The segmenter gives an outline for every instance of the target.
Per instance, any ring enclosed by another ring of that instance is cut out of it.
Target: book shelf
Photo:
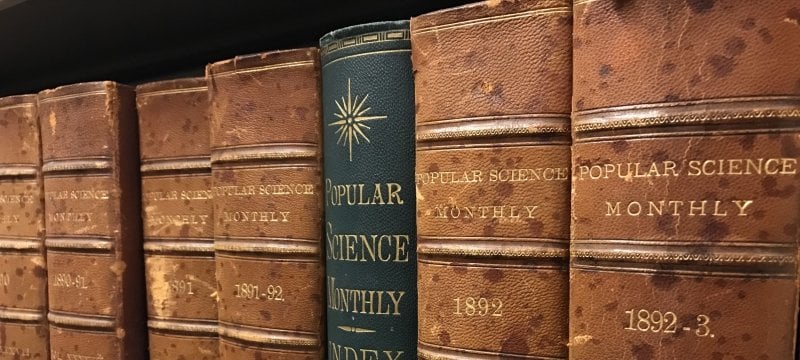
[[[320,36],[329,31],[349,25],[373,21],[403,19],[430,11],[471,2],[467,0],[411,0],[389,1],[367,0],[223,1],[169,0],[114,1],[94,0],[79,1],[21,0],[0,0],[0,96],[34,92],[70,83],[99,80],[112,80],[133,84],[170,77],[202,75],[205,64],[239,55],[269,50],[316,45]]]

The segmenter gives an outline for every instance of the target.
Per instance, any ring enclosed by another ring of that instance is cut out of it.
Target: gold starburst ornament
[[[340,134],[336,143],[348,147],[349,155],[349,161],[352,161],[353,149],[353,142],[357,145],[362,145],[363,140],[366,144],[371,142],[366,133],[373,128],[365,122],[380,120],[385,120],[388,116],[372,116],[368,114],[372,107],[363,108],[370,94],[363,95],[365,96],[359,100],[358,94],[353,99],[351,89],[351,81],[348,77],[347,92],[347,99],[343,95],[341,101],[335,100],[338,110],[334,115],[337,119],[327,125],[332,126],[337,128],[334,134]]]

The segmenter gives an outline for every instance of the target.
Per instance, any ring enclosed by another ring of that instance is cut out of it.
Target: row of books
[[[396,21],[351,26],[324,35],[319,46],[242,56],[208,65],[205,77],[168,80],[131,87],[110,81],[73,84],[0,101],[0,359],[306,359],[365,360],[439,359],[792,359],[795,355],[798,300],[800,105],[800,13],[794,0],[734,1],[491,0]]]

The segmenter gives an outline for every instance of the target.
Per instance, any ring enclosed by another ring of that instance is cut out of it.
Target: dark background
[[[202,75],[206,64],[238,55],[270,50],[317,45],[317,41],[324,33],[341,27],[372,21],[405,19],[427,12],[472,2],[467,0],[240,0],[0,0],[0,96],[37,92],[41,90],[75,82],[109,80],[132,84],[161,79]]]

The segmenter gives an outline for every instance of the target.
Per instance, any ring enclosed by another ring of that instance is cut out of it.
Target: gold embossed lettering
[[[289,218],[290,212],[278,211],[238,211],[230,212],[224,211],[221,221],[226,223],[233,222],[252,222],[275,223],[282,223],[289,222]]]
[[[725,217],[729,216],[730,211],[736,209],[737,216],[747,216],[747,208],[753,204],[753,200],[688,200],[684,201],[676,200],[651,200],[647,201],[631,201],[626,203],[618,201],[605,201],[605,216],[622,216],[624,215],[634,217],[643,216],[680,216],[684,215],[692,217],[703,217],[708,216],[721,217]]]
[[[397,183],[381,183],[365,184],[361,183],[347,184],[334,184],[330,179],[326,179],[326,203],[335,206],[353,206],[376,205],[403,205],[405,202],[401,196],[402,186]]]
[[[404,351],[369,349],[367,348],[355,348],[338,344],[328,340],[328,351],[330,359],[335,360],[398,360],[403,359]]]
[[[56,273],[53,278],[52,285],[57,288],[89,289],[90,281],[85,277],[80,275],[76,275],[67,273]]]
[[[497,298],[473,297],[462,297],[452,299],[455,303],[455,311],[452,313],[455,315],[472,317],[473,316],[478,316],[483,317],[487,316],[498,317],[502,317],[503,313],[502,311],[503,303],[501,299]]]
[[[6,287],[10,286],[10,279],[11,279],[8,273],[2,272],[4,273],[0,273],[0,285],[4,287]]]
[[[401,316],[401,303],[406,293],[405,291],[389,290],[379,290],[357,289],[342,288],[336,287],[336,278],[328,276],[326,281],[328,286],[327,307],[332,310],[343,312],[349,312],[359,314],[391,316]]]
[[[285,301],[282,286],[269,284],[265,287],[252,283],[239,283],[234,285],[235,292],[234,293],[236,298],[259,301]]]
[[[328,222],[326,225],[326,242],[327,240],[326,255],[328,260],[355,262],[389,262],[404,263],[409,261],[409,256],[408,247],[411,241],[410,236],[402,234],[336,234],[332,223]]]
[[[710,317],[706,315],[702,314],[697,315],[695,323],[688,323],[678,324],[678,315],[674,312],[668,311],[641,309],[631,309],[624,312],[628,317],[628,322],[624,330],[641,332],[664,333],[688,332],[693,333],[698,337],[707,337],[714,338],[715,336],[709,327]]]

